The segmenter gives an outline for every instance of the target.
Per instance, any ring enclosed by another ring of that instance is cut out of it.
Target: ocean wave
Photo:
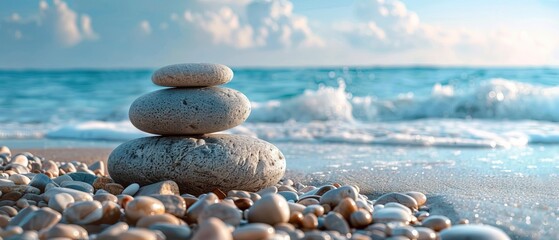
[[[260,103],[253,103],[253,110],[249,122],[284,122],[290,120],[300,122],[323,121],[354,121],[369,122],[410,120],[432,118],[490,119],[507,120],[534,120],[559,122],[559,87],[545,87],[503,79],[492,79],[466,88],[455,88],[454,86],[437,84],[432,87],[431,94],[426,96],[417,96],[412,93],[401,95],[393,99],[379,99],[373,94],[366,96],[353,96],[345,90],[345,84],[341,83],[338,87],[330,87],[322,86],[315,90],[307,90],[303,94],[290,99],[269,101]]]

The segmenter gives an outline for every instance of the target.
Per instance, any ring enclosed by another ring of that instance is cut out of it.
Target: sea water
[[[455,218],[466,217],[472,221],[495,225],[520,239],[551,238],[559,233],[559,188],[559,92],[559,68],[446,68],[424,67],[393,68],[367,67],[330,67],[326,68],[290,68],[252,69],[234,68],[235,76],[226,86],[243,92],[251,100],[252,112],[246,123],[225,132],[257,137],[273,143],[285,154],[289,172],[302,172],[319,182],[340,181],[358,184],[368,193],[415,190],[424,191],[434,198],[438,196],[458,211]],[[0,144],[16,148],[114,147],[124,141],[149,135],[138,130],[129,123],[127,113],[130,104],[141,95],[161,88],[151,83],[150,79],[153,69],[128,70],[0,71]]]

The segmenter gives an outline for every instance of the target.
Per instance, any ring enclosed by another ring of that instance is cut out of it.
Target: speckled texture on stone
[[[142,96],[133,102],[129,111],[129,117],[132,124],[142,131],[162,135],[185,135],[210,133],[229,129],[241,124],[248,118],[251,110],[250,103],[246,96],[235,90],[227,88],[213,87],[206,88],[180,88],[164,89],[152,92]]]
[[[111,176],[116,182],[127,185],[135,182],[144,185],[158,182],[164,180],[172,180],[177,183],[182,193],[188,193],[196,195],[212,191],[213,189],[218,188],[226,192],[233,189],[251,191],[255,191],[276,184],[285,173],[286,163],[284,156],[275,146],[262,140],[246,136],[221,134],[204,135],[199,138],[185,137],[149,137],[132,140],[122,144],[111,153],[108,160],[108,169]]]
[[[169,87],[199,87],[214,86],[224,84],[230,81],[233,77],[233,72],[229,67],[220,64],[200,63],[187,63],[185,64],[178,64],[166,66],[159,69],[152,75],[152,81],[157,85]]]

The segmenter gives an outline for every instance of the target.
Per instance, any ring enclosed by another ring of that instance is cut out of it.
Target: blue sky
[[[236,66],[396,65],[527,66],[559,65],[559,0],[496,0],[492,1],[396,0],[193,0],[186,1],[128,0],[119,1],[105,0],[55,0],[43,1],[21,0],[0,0],[0,68],[117,68],[156,67],[177,62],[216,62]]]

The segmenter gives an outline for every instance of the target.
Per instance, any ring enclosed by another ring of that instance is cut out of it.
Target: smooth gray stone
[[[66,174],[71,177],[74,181],[78,181],[87,183],[91,185],[93,185],[93,182],[98,178],[95,175],[83,172],[74,172],[72,173]]]
[[[122,144],[111,153],[108,160],[108,169],[111,177],[117,182],[125,186],[134,183],[145,185],[165,180],[174,180],[178,185],[181,193],[189,193],[195,195],[206,193],[218,188],[225,192],[235,189],[236,190],[256,191],[277,183],[285,173],[286,163],[284,156],[275,146],[262,140],[246,136],[222,134],[203,135],[199,138],[189,137],[149,137],[132,140]]]
[[[251,111],[250,103],[246,96],[235,90],[227,88],[213,87],[205,88],[178,88],[164,89],[152,92],[142,96],[135,100],[132,104],[129,111],[129,118],[133,125],[139,129],[146,132],[161,135],[182,135],[203,134],[221,131],[229,129],[239,125],[247,119]]]
[[[188,239],[190,236],[192,231],[191,230],[188,226],[179,226],[171,224],[165,223],[157,223],[149,226],[150,231],[151,230],[158,230],[162,232],[166,237],[168,239]]]
[[[288,191],[281,191],[276,194],[278,194],[284,197],[287,201],[291,200],[295,202],[297,202],[299,200],[299,196],[294,192]]]
[[[39,189],[42,192],[46,191],[45,190],[46,185],[49,183],[56,184],[54,185],[59,186],[46,175],[42,173],[41,173],[39,174],[38,174],[33,177],[28,185],[32,186]]]
[[[202,63],[188,63],[184,64],[176,64],[163,67],[154,72],[152,79],[153,83],[157,85],[169,87],[203,87],[220,85],[229,82],[233,77],[233,72],[229,67],[220,64]]]
[[[78,181],[64,181],[63,183],[62,181],[61,187],[69,188],[85,192],[90,193],[94,193],[94,189],[93,186],[84,182]]]
[[[467,240],[471,239],[482,240],[510,240],[510,237],[498,228],[492,226],[486,225],[480,225],[473,224],[469,225],[457,225],[446,229],[440,232],[440,240]]]

